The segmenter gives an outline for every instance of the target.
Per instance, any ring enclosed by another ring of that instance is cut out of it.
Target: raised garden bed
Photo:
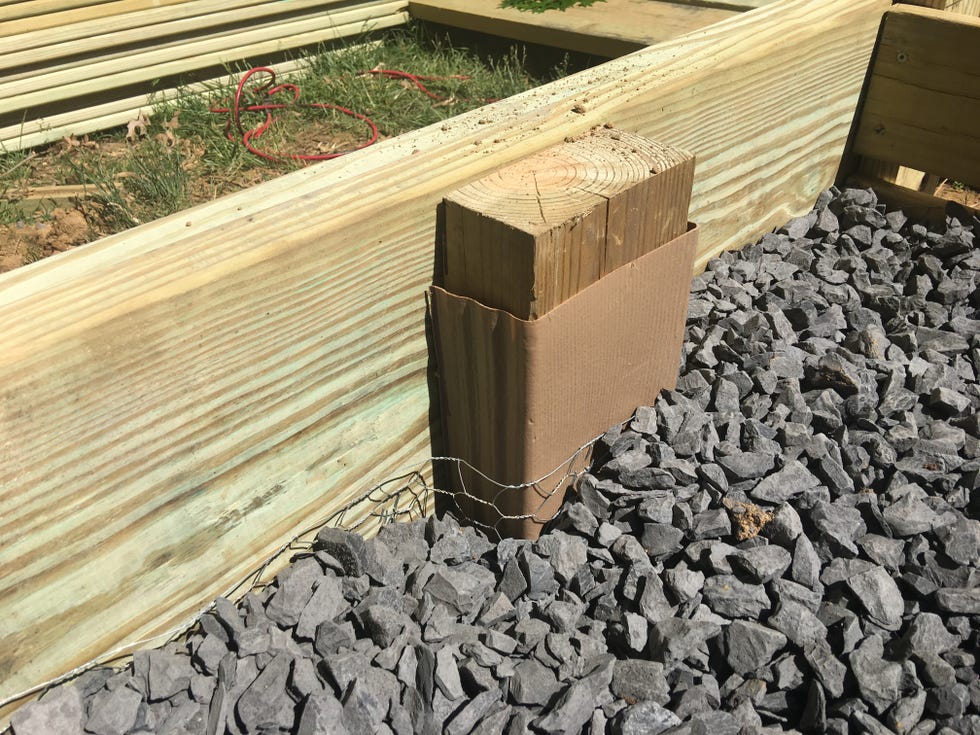
[[[420,466],[425,480],[431,455],[423,291],[432,278],[437,204],[447,190],[594,126],[608,124],[668,141],[698,153],[691,217],[703,227],[697,267],[807,212],[839,170],[886,1],[784,1],[348,156],[329,168],[315,166],[6,275],[0,281],[1,442],[5,452],[0,485],[6,512],[0,558],[4,629],[3,700],[112,650],[134,650],[137,641],[184,624],[314,520],[322,520],[381,481]],[[346,517],[369,533],[379,520],[361,507]],[[942,538],[932,537],[930,549],[949,555]]]

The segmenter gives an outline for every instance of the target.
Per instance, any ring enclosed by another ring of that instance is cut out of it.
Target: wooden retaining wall
[[[415,467],[431,455],[424,292],[432,277],[437,204],[447,191],[592,127],[607,124],[675,144],[698,154],[691,217],[702,226],[698,265],[806,211],[838,171],[886,0],[779,0],[763,7],[478,110],[0,276],[0,694],[0,702],[99,655],[192,619],[202,605],[226,591],[328,507],[356,497],[376,483]]]

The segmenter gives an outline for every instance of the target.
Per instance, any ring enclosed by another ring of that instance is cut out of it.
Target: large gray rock
[[[124,686],[111,690],[103,690],[96,693],[89,706],[89,716],[84,728],[95,735],[124,735],[135,725],[138,711],[143,699],[139,693]]]
[[[38,700],[22,707],[11,716],[11,724],[14,735],[84,735],[85,713],[82,692],[74,686],[68,685],[52,689]]]

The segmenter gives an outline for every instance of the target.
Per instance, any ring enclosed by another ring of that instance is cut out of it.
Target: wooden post
[[[598,129],[504,168],[446,197],[445,289],[433,287],[433,310],[446,446],[450,456],[463,460],[452,474],[456,505],[465,516],[504,535],[534,538],[559,506],[571,472],[583,469],[590,453],[579,450],[613,424],[627,419],[636,406],[652,402],[661,388],[675,385],[697,231],[686,222],[695,165],[693,155],[628,133]]]
[[[693,155],[626,132],[601,128],[522,160],[458,190],[445,199],[446,220],[445,287],[450,292],[475,299],[485,305],[507,311],[522,319],[535,319],[619,267],[686,232],[694,168]]]

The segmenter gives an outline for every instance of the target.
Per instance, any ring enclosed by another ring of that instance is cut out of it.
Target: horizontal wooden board
[[[0,276],[0,503],[0,701],[96,656],[191,618],[209,599],[227,590],[301,528],[382,480],[418,466],[430,455],[424,292],[432,277],[437,204],[448,191],[572,135],[606,123],[688,149],[698,156],[691,215],[701,228],[700,266],[725,248],[738,247],[807,210],[836,174],[886,0],[782,0],[771,5],[435,125]]]
[[[607,0],[599,5],[587,7],[576,6],[561,12],[532,13],[501,7],[500,0],[411,0],[409,13],[420,19],[475,31],[587,53],[610,57],[626,54],[643,47],[691,32],[729,17],[737,11],[649,0]]]
[[[854,144],[855,153],[911,166],[916,169],[974,184],[980,184],[980,26],[980,19],[925,8],[903,7],[886,13]]]
[[[111,20],[101,19],[71,22],[56,27],[8,35],[4,33],[4,24],[0,23],[0,37],[7,36],[0,54],[0,69],[13,69],[21,65],[34,65],[54,59],[77,56],[130,44],[144,43],[149,39],[181,35],[185,39],[202,33],[205,29],[235,23],[240,23],[283,13],[282,2],[257,2],[253,0],[194,0],[170,7],[166,6],[112,15]],[[323,9],[338,5],[340,0],[290,0],[288,11],[294,13],[311,9]],[[360,3],[361,7],[381,4],[382,0]]]
[[[81,22],[100,18],[108,18],[124,12],[136,12],[153,8],[176,5],[188,2],[190,0],[117,0],[110,2],[94,2],[90,0],[30,0],[26,2],[19,2],[0,8],[0,36],[62,26],[77,22]]]
[[[226,63],[255,54],[272,53],[296,46],[307,45],[337,37],[337,28],[355,25],[366,32],[377,19],[396,17],[406,8],[403,0],[391,0],[381,3],[369,3],[340,10],[323,10],[282,22],[256,23],[232,32],[203,33],[189,39],[156,43],[144,50],[103,54],[89,63],[71,65],[66,68],[23,75],[10,75],[0,82],[0,97],[4,98],[8,110],[28,109],[48,103]]]

